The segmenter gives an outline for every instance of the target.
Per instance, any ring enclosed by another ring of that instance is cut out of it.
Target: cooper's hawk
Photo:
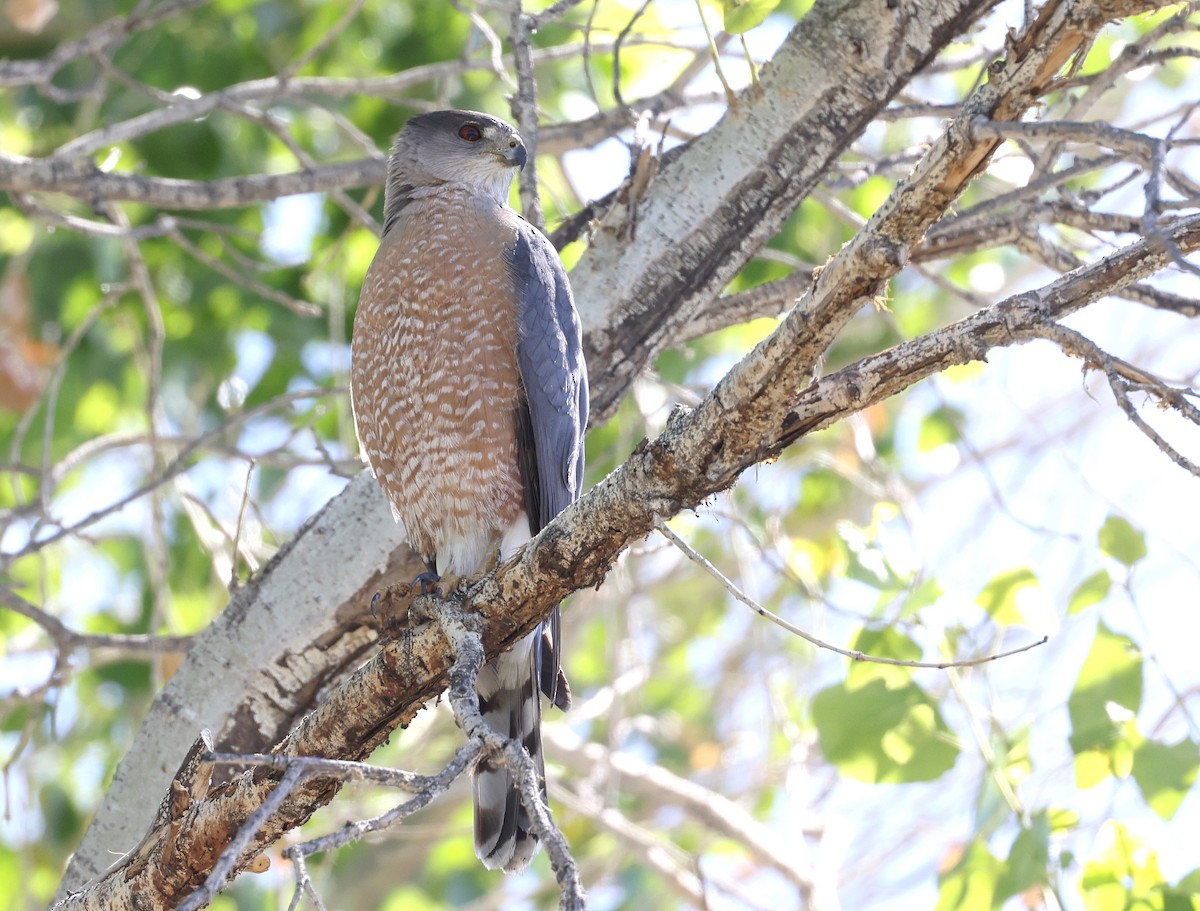
[[[351,388],[360,445],[411,545],[440,576],[463,577],[478,574],[498,555],[505,559],[580,495],[588,395],[579,324],[565,270],[549,240],[506,205],[514,170],[526,164],[526,147],[513,127],[486,114],[466,111],[441,111],[412,117],[394,141],[388,165],[384,230],[380,247],[364,281],[353,332]],[[548,623],[483,667],[476,684],[484,717],[499,734],[522,741],[543,777],[539,688],[561,709],[569,706],[570,694],[559,667],[558,609]],[[517,873],[526,867],[538,843],[509,771],[484,759],[474,775],[476,852],[487,866]]]

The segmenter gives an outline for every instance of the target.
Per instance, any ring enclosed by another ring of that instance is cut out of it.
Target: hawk
[[[588,387],[578,318],[564,267],[546,236],[506,205],[512,178],[528,157],[519,133],[503,121],[479,112],[448,110],[413,116],[395,139],[388,163],[382,241],[363,283],[352,339],[351,396],[360,446],[409,542],[435,573],[447,580],[477,575],[514,552],[579,496],[584,466],[583,437],[588,417]],[[546,624],[483,667],[476,683],[483,717],[498,734],[520,740],[533,758],[544,788],[539,689],[559,708],[568,708],[571,696],[559,664],[558,608]],[[486,866],[519,873],[528,865],[538,843],[508,769],[485,758],[474,771],[475,849]]]

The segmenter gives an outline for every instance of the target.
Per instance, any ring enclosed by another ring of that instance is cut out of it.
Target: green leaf
[[[1147,550],[1143,533],[1135,528],[1123,518],[1110,515],[1105,521],[1098,534],[1099,547],[1102,551],[1127,566],[1131,567],[1147,555]]]
[[[0,844],[0,881],[10,884],[8,890],[10,894],[6,896],[0,895],[0,909],[15,909],[27,907],[26,903],[21,898],[21,885],[23,885],[21,860],[17,853],[6,846]]]
[[[1026,623],[1026,619],[1018,604],[1017,596],[1024,589],[1038,586],[1038,580],[1030,568],[1022,567],[1005,572],[992,579],[981,592],[976,602],[984,608],[996,623],[1003,625],[1017,625]]]
[[[992,908],[995,902],[997,884],[1004,871],[1004,864],[992,854],[981,840],[975,840],[966,849],[951,869],[940,877],[938,901],[934,911],[985,911]]]
[[[75,409],[74,422],[76,428],[88,433],[99,434],[113,429],[120,404],[120,397],[115,387],[103,381],[94,383],[80,398]]]
[[[1072,725],[1070,744],[1077,757],[1089,751],[1107,753],[1117,741],[1125,719],[1121,715],[1135,715],[1140,706],[1143,684],[1141,655],[1129,638],[1115,633],[1101,622],[1097,627],[1091,649],[1084,663],[1068,701],[1068,710]]]
[[[781,0],[722,0],[722,4],[724,20],[724,30],[731,34],[741,34],[759,25],[779,4]]]
[[[941,446],[954,443],[961,439],[960,429],[965,419],[963,414],[957,409],[944,406],[936,409],[925,415],[920,424],[917,443],[920,452],[929,452]]]
[[[1084,868],[1080,883],[1085,898],[1085,907],[1091,911],[1127,911],[1131,909],[1159,909],[1163,907],[1162,894],[1164,883],[1156,854],[1147,842],[1128,831],[1121,823],[1110,820],[1103,824],[1096,840],[1098,844],[1103,846]]]
[[[867,782],[892,783],[935,780],[953,766],[959,752],[937,707],[925,692],[912,682],[897,686],[876,676],[863,686],[854,688],[843,685],[832,686],[818,693],[813,702],[812,710],[821,748],[826,758],[848,777]]]
[[[1163,819],[1170,820],[1196,781],[1198,768],[1200,764],[1200,745],[1188,739],[1172,746],[1147,740],[1140,744],[1134,752],[1132,774],[1147,803]]]
[[[879,629],[860,629],[851,642],[851,649],[866,656],[907,661],[918,661],[923,653],[916,642],[892,626]],[[883,679],[888,686],[903,687],[911,681],[912,669],[907,667],[858,659],[851,665],[847,673],[846,686],[850,689],[857,689],[875,679]]]
[[[1107,751],[1093,750],[1085,750],[1076,753],[1074,763],[1075,782],[1077,787],[1081,789],[1088,789],[1094,787],[1110,777],[1112,772]]]
[[[442,906],[430,898],[426,892],[416,886],[405,885],[391,891],[381,908],[381,911],[436,911]]]
[[[1129,733],[1133,736],[1120,736],[1120,730],[1117,738],[1112,744],[1108,753],[1111,770],[1114,777],[1122,780],[1128,778],[1132,771],[1134,762],[1135,739],[1139,740],[1135,726],[1131,725],[1134,729]]]
[[[928,578],[911,591],[901,610],[900,616],[905,617],[910,616],[936,603],[943,595],[944,591],[935,579]]]
[[[1053,808],[1048,811],[1048,820],[1052,831],[1057,833],[1066,831],[1074,828],[1079,825],[1080,818],[1078,812],[1069,809]]]
[[[1111,588],[1112,581],[1107,571],[1101,569],[1081,582],[1072,593],[1069,602],[1067,614],[1072,615],[1077,614],[1098,603],[1102,602],[1108,595]]]
[[[1035,886],[1048,883],[1049,845],[1051,828],[1048,814],[1043,811],[1034,815],[1028,828],[1023,828],[1014,841],[1009,853],[1007,867],[997,881],[995,905],[1007,897],[1022,893]]]
[[[1165,890],[1163,897],[1163,911],[1197,911],[1200,907],[1200,867],[1193,870],[1180,879],[1175,885]]]
[[[1200,868],[1195,868],[1183,877],[1176,883],[1175,888],[1178,891],[1200,896]]]

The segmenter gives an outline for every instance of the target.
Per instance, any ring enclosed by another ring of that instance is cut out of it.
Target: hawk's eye
[[[458,136],[465,141],[474,143],[482,140],[482,132],[479,126],[473,123],[469,123],[462,126],[458,132]]]

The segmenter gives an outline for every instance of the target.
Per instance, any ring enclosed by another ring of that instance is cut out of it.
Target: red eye
[[[458,132],[458,136],[465,141],[474,143],[482,140],[482,132],[479,126],[473,123],[469,123],[462,126]]]

